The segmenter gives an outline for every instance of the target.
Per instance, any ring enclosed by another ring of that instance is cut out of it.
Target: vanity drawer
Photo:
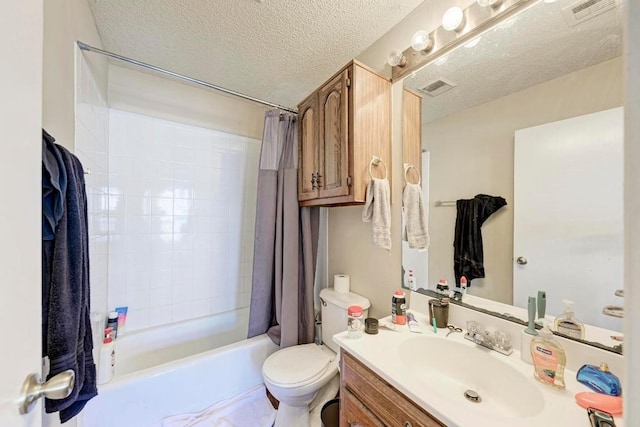
[[[341,408],[341,426],[348,427],[385,427],[385,425],[359,401],[355,396],[345,389],[342,392],[340,396]]]
[[[342,350],[341,361],[341,385],[342,393],[347,396],[348,405],[353,405],[352,400],[356,399],[371,413],[381,421],[385,426],[396,427],[440,427],[445,426],[418,406],[364,365],[346,352]],[[349,427],[348,423],[340,427]],[[375,427],[378,424],[370,424]]]

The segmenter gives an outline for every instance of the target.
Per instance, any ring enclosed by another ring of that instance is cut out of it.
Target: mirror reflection
[[[528,297],[546,291],[546,315],[551,321],[564,312],[564,300],[574,301],[575,318],[589,326],[585,339],[611,346],[619,343],[610,337],[621,335],[623,319],[602,313],[619,314],[615,307],[624,305],[618,289],[622,289],[622,122],[623,89],[621,5],[590,9],[594,2],[561,0],[551,4],[542,2],[405,79],[405,97],[421,98],[421,152],[416,160],[416,142],[409,138],[410,150],[405,146],[403,163],[416,165],[421,174],[424,200],[428,210],[429,249],[422,253],[403,242],[403,284],[410,269],[417,287],[435,290],[439,279],[445,279],[452,290],[458,282],[454,274],[454,246],[458,200],[472,200],[477,194],[504,198],[507,204],[488,217],[481,227],[484,277],[471,279],[463,301],[500,313],[507,311],[503,304],[526,308]],[[414,182],[415,177],[407,176],[407,182]],[[408,150],[414,157],[408,160]]]

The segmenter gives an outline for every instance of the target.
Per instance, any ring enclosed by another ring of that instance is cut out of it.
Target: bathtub
[[[125,337],[116,341],[129,353],[128,358],[117,359],[118,374],[107,384],[99,386],[99,395],[90,401],[82,412],[75,418],[77,427],[159,427],[163,418],[172,415],[201,410],[212,404],[232,397],[255,386],[263,383],[261,370],[264,360],[278,348],[265,334],[171,361],[162,361],[210,344],[211,338],[202,337],[197,338],[200,325],[196,323],[188,328],[197,339],[185,340],[182,346],[173,343],[169,346],[165,345],[166,350],[160,348],[158,339],[153,335],[139,338],[138,346],[134,340],[136,334],[129,335],[131,343],[126,343]],[[117,358],[121,356],[119,347],[117,347]],[[142,367],[146,364],[155,366]]]
[[[209,316],[129,333],[126,332],[116,340],[116,377],[126,375],[152,367],[234,343],[245,339],[248,331],[249,308],[243,308]]]

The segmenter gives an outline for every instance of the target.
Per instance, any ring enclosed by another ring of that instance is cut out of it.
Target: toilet
[[[262,373],[265,384],[270,393],[280,402],[274,427],[306,427],[310,425],[309,413],[325,400],[333,398],[339,389],[338,365],[339,359],[339,346],[333,342],[332,336],[347,329],[347,308],[352,305],[362,306],[366,319],[370,303],[368,299],[351,292],[345,293],[335,292],[333,288],[325,288],[320,291],[322,323],[322,345],[308,344],[294,346],[279,350],[268,357],[263,364]]]

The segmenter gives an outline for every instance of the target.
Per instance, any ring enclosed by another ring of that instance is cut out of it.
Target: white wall
[[[266,107],[242,99],[221,94],[217,92],[173,79],[116,65],[109,64],[109,106],[117,109],[182,123],[216,130],[246,137],[261,139]]]
[[[492,215],[482,228],[486,278],[474,280],[469,292],[478,296],[510,304],[512,300],[513,213],[513,143],[515,130],[620,106],[623,101],[622,58],[617,58],[451,115],[431,123],[423,123],[423,145],[431,154],[430,192],[431,202],[429,224],[431,239],[429,262],[429,283],[433,283],[441,277],[453,281],[453,243],[456,212],[455,207],[433,207],[436,200],[453,200],[472,197],[479,193],[503,196],[509,204]]]
[[[75,61],[76,41],[79,40],[98,47],[102,46],[87,0],[45,0],[44,5],[44,57],[43,80],[43,127],[56,138],[56,142],[68,148],[73,152],[75,137],[75,111],[74,88]],[[107,63],[105,59],[93,54],[88,60],[101,94],[106,95],[107,73]]]
[[[260,141],[202,128],[111,109],[109,125],[109,308],[128,306],[127,332],[227,311],[248,306],[250,295],[258,163]]]

